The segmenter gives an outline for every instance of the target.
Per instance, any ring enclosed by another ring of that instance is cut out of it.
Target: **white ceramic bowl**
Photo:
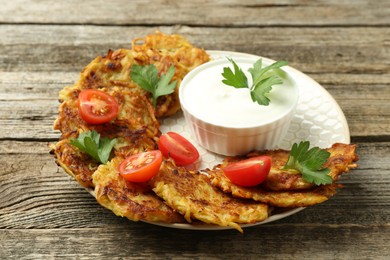
[[[247,153],[254,150],[274,149],[283,138],[289,128],[290,122],[295,112],[299,94],[298,87],[286,69],[282,67],[278,74],[283,80],[283,84],[274,85],[268,96],[271,101],[269,106],[261,106],[251,100],[249,89],[243,88],[237,89],[222,83],[223,78],[222,73],[224,67],[229,67],[234,71],[233,66],[228,59],[219,59],[204,64],[189,72],[182,81],[179,91],[179,96],[185,119],[198,143],[209,151],[224,155],[238,155]],[[249,85],[253,84],[248,70],[259,58],[242,57],[233,59],[247,76]],[[262,58],[263,67],[272,64],[273,60]]]

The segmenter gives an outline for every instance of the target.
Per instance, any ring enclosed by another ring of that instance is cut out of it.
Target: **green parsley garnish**
[[[71,139],[70,142],[71,145],[75,146],[92,157],[94,159],[104,164],[108,161],[111,151],[113,147],[116,143],[118,139],[101,138],[99,133],[95,131],[87,131],[89,132],[84,132],[79,135],[77,139],[75,138]]]
[[[315,183],[316,185],[327,184],[331,184],[333,180],[329,174],[330,170],[327,168],[323,168],[323,164],[327,161],[331,154],[327,151],[318,147],[314,147],[309,149],[310,145],[310,141],[301,141],[299,144],[295,143],[292,147],[288,160],[286,164],[282,169],[291,169],[299,171],[302,175],[303,179],[311,183]]]
[[[134,64],[131,68],[130,75],[131,79],[146,91],[150,92],[152,94],[154,107],[156,107],[157,98],[160,96],[167,95],[173,93],[176,87],[177,81],[170,83],[171,80],[175,73],[175,68],[172,64],[165,75],[163,74],[159,77],[157,68],[154,64],[143,66],[138,65]]]
[[[248,84],[248,80],[241,68],[237,65],[233,59],[227,58],[233,64],[234,68],[234,72],[228,67],[224,67],[222,75],[224,78],[223,83],[227,85],[232,86],[236,88],[249,88],[251,96],[253,102],[256,102],[260,105],[269,105],[270,99],[266,96],[272,89],[273,85],[281,84],[283,83],[282,79],[278,76],[274,70],[279,68],[288,64],[286,61],[278,61],[266,67],[262,68],[262,59],[260,59],[254,63],[253,67],[248,70],[251,73],[253,82],[251,87]]]

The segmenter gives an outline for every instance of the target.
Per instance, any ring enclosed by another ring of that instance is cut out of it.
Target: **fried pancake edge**
[[[336,193],[337,188],[342,186],[336,182],[342,174],[356,168],[358,157],[355,152],[357,146],[355,145],[337,143],[326,149],[332,154],[324,166],[331,168],[330,176],[334,179],[332,184],[319,186],[309,185],[304,189],[301,188],[297,189],[290,183],[284,186],[281,180],[291,182],[291,178],[287,177],[280,177],[276,178],[271,175],[271,179],[267,182],[277,182],[273,185],[269,183],[265,186],[261,184],[254,187],[244,187],[233,184],[224,174],[221,168],[225,166],[229,163],[237,160],[228,160],[224,165],[215,167],[214,169],[206,171],[213,185],[221,190],[234,196],[240,198],[250,199],[265,203],[277,207],[305,207],[321,203],[327,200]],[[260,155],[265,155],[270,154],[273,158],[276,166],[272,166],[275,173],[287,162],[288,155],[287,151],[278,150],[276,151],[271,151],[257,152],[250,154],[250,157]],[[277,190],[267,189],[270,185],[275,186],[280,184],[286,189],[283,190],[279,189]],[[297,174],[292,174],[293,178],[301,185],[302,181],[300,176],[298,179]],[[284,174],[289,174],[288,171],[280,171]]]
[[[239,224],[248,224],[260,222],[268,218],[269,207],[265,204],[256,202],[251,202],[234,198],[222,192],[211,185],[208,177],[196,172],[191,172],[181,167],[176,167],[171,161],[165,161],[162,166],[158,175],[151,180],[151,184],[155,193],[164,200],[167,205],[183,215],[186,220],[190,223],[195,219],[199,220],[205,223],[232,227],[242,232],[242,229]]]
[[[118,216],[126,217],[133,221],[137,221],[141,220],[145,221],[171,223],[180,223],[184,221],[184,218],[165,204],[159,197],[155,195],[150,187],[144,183],[135,183],[129,182],[119,175],[118,168],[123,159],[119,157],[116,157],[104,165],[100,165],[98,169],[94,172],[92,176],[95,187],[94,192],[95,197],[99,204],[108,209]]]
[[[164,162],[161,172],[149,183],[152,187],[130,184],[121,179],[116,169],[117,163],[132,152],[116,151],[112,160],[105,165],[98,166],[96,162],[79,159],[81,166],[89,169],[88,173],[84,174],[63,158],[63,149],[68,149],[66,156],[81,156],[76,149],[67,147],[69,140],[69,131],[77,132],[90,130],[90,127],[77,120],[67,128],[61,129],[61,123],[67,120],[65,114],[62,118],[58,117],[55,122],[55,129],[61,130],[63,136],[59,142],[52,147],[57,163],[83,186],[90,190],[94,188],[94,193],[97,200],[101,205],[109,209],[119,216],[123,216],[135,221],[142,220],[152,222],[181,223],[185,220],[190,223],[195,219],[208,223],[235,228],[242,232],[241,224],[249,224],[262,221],[269,217],[270,208],[267,204],[279,207],[296,207],[313,205],[324,201],[336,193],[337,183],[314,188],[298,178],[290,181],[288,185],[276,186],[274,191],[267,190],[253,195],[253,190],[235,186],[225,180],[214,178],[211,182],[205,175],[187,171],[182,168],[177,168],[169,161]],[[146,109],[150,119],[147,124],[148,136],[152,139],[160,135],[158,122],[156,118],[169,116],[180,110],[180,106],[176,90],[173,94],[160,98],[156,109],[152,108],[147,94],[132,83],[129,77],[129,71],[132,64],[155,64],[160,72],[164,72],[173,64],[176,68],[174,79],[180,82],[186,73],[197,66],[209,60],[208,55],[201,49],[195,48],[184,38],[178,35],[167,35],[157,32],[142,39],[135,39],[132,44],[132,49],[121,49],[114,51],[109,50],[106,56],[96,58],[84,68],[80,75],[80,79],[73,86],[64,88],[60,93],[60,104],[59,114],[64,107],[74,106],[74,101],[79,91],[86,88],[94,88],[109,92],[115,89],[119,92],[127,89],[135,92],[139,99],[146,103]],[[340,147],[337,159],[332,162],[337,171],[330,174],[335,181],[339,179],[341,174],[354,168],[356,164],[351,164],[345,168],[345,158]],[[226,208],[231,203],[234,207],[227,215],[219,214],[224,208],[208,203],[216,199],[223,202]],[[190,184],[184,183],[184,188],[177,186],[184,180],[177,175],[188,177]],[[140,194],[145,197],[144,204],[137,201],[136,194]],[[210,213],[207,207],[216,209],[216,213]],[[239,207],[245,210],[241,214],[237,213]],[[358,160],[356,153],[354,158],[349,158],[354,162]],[[280,176],[274,175],[276,181],[280,180]],[[264,186],[272,187],[272,181]],[[203,194],[199,190],[208,194],[209,198]],[[135,124],[129,122],[130,127]],[[283,190],[287,188],[296,190]],[[246,199],[238,199],[233,197],[238,197]],[[137,44],[141,40],[143,44]],[[70,106],[67,102],[73,102]],[[122,122],[117,123],[127,125]],[[192,189],[192,193],[187,193]],[[209,172],[210,177],[213,173]]]

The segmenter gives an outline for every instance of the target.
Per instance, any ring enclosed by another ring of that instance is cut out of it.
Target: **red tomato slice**
[[[268,156],[260,156],[232,163],[222,169],[227,178],[229,178],[232,183],[242,186],[246,186],[248,187],[257,185],[264,181],[267,177],[270,171],[271,167],[271,158]]]
[[[168,132],[168,133],[161,135],[158,144],[159,149],[166,158],[171,157],[175,161],[176,165],[181,166],[188,165],[193,163],[197,161],[199,157],[199,154],[196,148],[186,139],[182,136],[174,132]]]
[[[91,124],[100,124],[105,123],[111,120],[117,116],[118,112],[118,104],[116,100],[110,95],[104,92],[98,90],[90,89],[85,89],[80,92],[78,99],[78,106],[79,112],[84,121]]]
[[[149,180],[157,174],[159,170],[162,163],[162,156],[161,151],[155,150],[153,151],[145,152],[134,155],[128,157],[119,165],[118,170],[121,176],[124,177],[127,181],[134,182],[145,182]]]

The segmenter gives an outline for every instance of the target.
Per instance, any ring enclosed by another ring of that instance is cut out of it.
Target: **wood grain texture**
[[[389,25],[388,17],[390,13],[389,9],[390,3],[385,0],[378,0],[374,2],[368,0],[350,1],[305,1],[299,0],[269,1],[231,0],[227,1],[221,0],[214,1],[200,0],[191,1],[149,0],[138,0],[129,2],[124,0],[110,1],[109,5],[105,0],[85,1],[70,0],[65,3],[47,0],[42,1],[16,0],[3,3],[0,12],[0,22],[7,23],[72,24],[99,24],[132,25],[136,24],[153,25],[170,25],[174,24],[218,26],[222,27],[237,26],[272,26],[276,25],[291,26],[300,26],[304,25],[317,26],[346,26]]]
[[[323,28],[319,29],[305,28],[231,28],[227,29],[211,28],[193,28],[185,27],[160,27],[163,32],[183,34],[199,46],[208,49],[219,49],[246,52],[273,58],[288,60],[292,66],[313,77],[333,95],[345,113],[350,126],[352,136],[387,139],[390,132],[390,92],[388,87],[390,50],[386,28]],[[104,55],[108,49],[115,49],[123,47],[130,47],[130,39],[152,32],[156,29],[141,27],[130,28],[113,26],[109,30],[101,26],[62,26],[6,25],[0,27],[0,34],[5,36],[0,39],[0,55],[4,62],[0,64],[0,102],[0,118],[3,122],[3,130],[0,134],[0,138],[11,139],[35,138],[44,139],[57,138],[59,134],[52,130],[52,123],[57,113],[57,94],[59,90],[77,80],[79,71],[97,55]],[[108,32],[112,36],[102,44],[101,37]]]
[[[76,258],[99,259],[113,258],[118,259],[219,259],[258,259],[261,255],[262,259],[291,259],[303,258],[314,259],[387,259],[390,255],[386,243],[390,231],[390,227],[374,227],[354,226],[348,227],[330,226],[326,227],[318,226],[306,228],[304,234],[300,225],[269,225],[247,230],[244,235],[230,231],[208,232],[197,232],[153,227],[142,224],[126,223],[120,228],[53,229],[49,230],[3,230],[0,234],[1,241],[5,241],[1,246],[5,256],[20,256],[34,259],[51,258],[72,259]],[[29,245],[18,249],[11,242],[16,240],[20,246]],[[372,236],[376,236],[376,240],[383,243],[372,243]],[[7,259],[20,259],[15,257]],[[148,234],[147,239],[144,234]]]
[[[144,0],[84,1],[15,0],[1,2],[0,15],[0,259],[243,259],[390,259],[390,61],[390,2],[386,0],[332,0],[326,1],[290,0],[274,1],[226,0],[206,1]],[[182,34],[198,46],[207,49],[236,51],[250,53],[271,58],[288,60],[290,65],[312,77],[329,91],[345,113],[354,143],[358,143],[359,168],[343,176],[340,182],[344,185],[332,199],[278,221],[245,229],[244,235],[232,230],[210,232],[170,229],[118,217],[100,206],[91,195],[55,164],[53,156],[49,154],[49,144],[56,141],[60,135],[52,129],[58,106],[58,91],[77,80],[80,70],[98,55],[105,55],[109,49],[130,48],[131,40],[153,32],[158,29],[166,33]]]
[[[79,71],[94,58],[99,55],[105,55],[109,49],[130,48],[132,39],[151,33],[158,29],[167,33],[177,33],[185,36],[196,45],[207,50],[221,50],[245,52],[275,59],[285,59],[294,67],[305,73],[333,73],[366,74],[386,74],[389,70],[389,36],[387,28],[373,27],[357,28],[353,27],[339,28],[330,27],[320,28],[295,28],[287,27],[259,28],[211,28],[180,26],[167,27],[163,26],[150,28],[146,27],[124,27],[86,26],[47,26],[43,27],[35,25],[5,25],[0,27],[0,34],[4,37],[0,38],[0,51],[0,71],[10,72],[15,71],[35,71],[70,72]],[[101,41],[106,38],[110,40]]]

